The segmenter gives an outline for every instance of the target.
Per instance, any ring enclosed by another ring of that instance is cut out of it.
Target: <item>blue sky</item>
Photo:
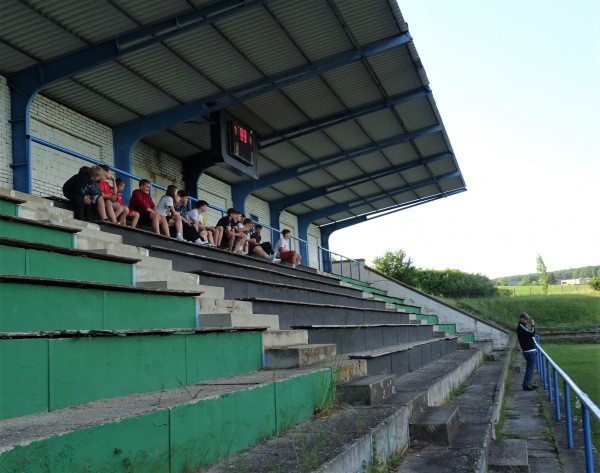
[[[467,192],[402,211],[336,232],[330,238],[330,249],[352,258],[364,258],[367,262],[389,250],[404,249],[416,267],[439,269],[452,268],[471,273],[481,273],[491,278],[516,274],[535,273],[537,253],[541,255],[549,271],[600,264],[600,0],[399,0],[399,4],[430,82],[431,88],[467,186]]]

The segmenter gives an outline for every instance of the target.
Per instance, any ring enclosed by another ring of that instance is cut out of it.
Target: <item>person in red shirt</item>
[[[166,218],[160,216],[156,209],[150,193],[151,184],[148,180],[142,179],[139,183],[139,189],[133,191],[129,204],[129,208],[134,211],[140,214],[139,222],[143,225],[151,226],[154,232],[158,234],[163,234],[166,236],[170,236],[168,224]]]
[[[128,208],[128,206],[124,205],[122,198],[122,193],[125,187],[125,181],[120,178],[115,179],[115,183],[117,190],[117,196],[118,200],[117,201],[123,208],[124,214],[126,215],[125,219],[130,218],[131,220],[131,228],[136,228],[140,216],[139,213]]]

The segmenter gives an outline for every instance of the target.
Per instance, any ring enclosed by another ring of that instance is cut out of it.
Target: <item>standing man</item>
[[[533,384],[532,381],[533,374],[536,363],[537,351],[534,341],[535,333],[535,322],[526,312],[522,312],[519,316],[519,324],[517,328],[517,334],[519,343],[523,352],[523,355],[527,363],[522,386],[523,390],[530,391],[537,389],[539,387]],[[530,328],[526,327],[530,324]]]

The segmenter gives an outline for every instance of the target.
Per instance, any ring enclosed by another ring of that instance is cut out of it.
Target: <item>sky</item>
[[[399,5],[429,79],[433,93],[468,191],[334,232],[329,241],[331,250],[350,258],[365,259],[367,264],[387,251],[404,250],[417,268],[442,270],[447,268],[494,277],[536,273],[536,258],[539,253],[550,271],[600,264],[600,0],[398,0]]]

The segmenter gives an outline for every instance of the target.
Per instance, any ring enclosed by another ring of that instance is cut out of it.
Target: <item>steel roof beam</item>
[[[235,14],[242,13],[250,8],[264,4],[270,0],[225,0],[196,11],[168,19],[147,27],[143,27],[124,35],[84,49],[71,54],[30,67],[8,77],[10,86],[16,88],[26,95],[34,94],[44,87],[61,80],[114,60],[164,41]]]
[[[369,196],[354,201],[350,201],[332,205],[332,206],[316,210],[310,213],[298,216],[299,227],[301,222],[307,225],[316,220],[345,211],[351,210],[354,207],[371,203],[386,197],[381,195],[381,193],[376,193]],[[459,170],[447,173],[431,178],[424,179],[415,183],[407,184],[389,192],[388,194],[390,197],[398,195],[449,179],[461,176],[461,172]]]
[[[299,67],[234,88],[202,99],[142,118],[136,119],[113,128],[113,134],[116,154],[125,152],[129,155],[135,144],[145,136],[174,126],[180,123],[202,116],[207,116],[211,113],[246,101],[257,96],[297,83],[359,60],[410,42],[412,38],[409,33],[404,33],[368,45],[359,49],[353,49],[332,57]]]
[[[316,161],[291,167],[286,169],[262,176],[258,180],[248,181],[236,184],[232,189],[232,195],[235,208],[244,209],[247,197],[254,191],[266,187],[322,169],[392,146],[404,143],[426,135],[442,131],[444,129],[442,125],[436,125],[405,134],[396,136],[348,150],[335,153],[324,157]]]
[[[351,186],[357,185],[416,167],[430,164],[434,162],[453,157],[453,154],[448,152],[422,159],[418,159],[382,170],[362,175],[317,188],[312,189],[275,200],[269,202],[270,209],[277,208],[280,212],[286,208],[342,189]]]
[[[329,127],[379,111],[429,95],[432,90],[428,87],[423,87],[414,91],[396,96],[387,99],[351,109],[316,120],[312,121],[267,135],[265,135],[259,139],[259,148],[263,149],[318,131],[325,129]]]

